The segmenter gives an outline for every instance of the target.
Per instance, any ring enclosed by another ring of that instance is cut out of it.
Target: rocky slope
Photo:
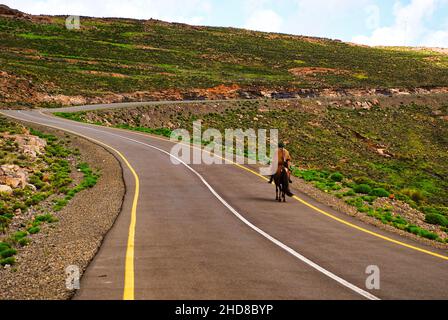
[[[388,95],[394,92],[420,92],[445,91],[448,86],[448,55],[439,50],[403,48],[373,48],[345,43],[336,40],[256,32],[232,28],[200,27],[154,20],[106,19],[81,17],[81,30],[66,30],[64,16],[31,16],[3,6],[0,9],[0,85],[0,106],[5,107],[29,107],[40,106],[55,107],[63,105],[152,100],[247,98],[271,97],[276,98],[362,94],[374,91]]]

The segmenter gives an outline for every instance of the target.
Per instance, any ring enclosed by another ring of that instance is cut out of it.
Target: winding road
[[[112,229],[107,235],[100,250],[82,277],[81,288],[74,299],[138,299],[230,299],[289,299],[293,300],[304,299],[448,299],[448,257],[446,251],[438,250],[368,225],[319,203],[296,190],[297,196],[284,205],[273,201],[274,191],[257,173],[256,168],[232,164],[222,165],[173,165],[169,153],[174,143],[165,139],[140,133],[80,123],[54,117],[41,111],[2,111],[5,115],[21,120],[59,129],[82,136],[109,149],[121,162],[127,191],[121,213]],[[366,269],[370,266],[378,266],[380,273],[380,290],[366,288]],[[73,111],[136,106],[144,103],[122,104],[75,107],[57,111]]]

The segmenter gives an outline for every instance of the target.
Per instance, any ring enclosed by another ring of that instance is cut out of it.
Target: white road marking
[[[127,137],[101,130],[96,129],[89,126],[82,126],[69,123],[74,127],[84,129],[88,128],[90,130],[108,134],[126,140],[154,149],[176,159],[178,161],[197,176],[217,199],[230,211],[239,219],[249,227],[256,232],[287,252],[308,265],[318,271],[358,294],[370,300],[381,300],[378,297],[362,289],[338,276],[315,263],[278,240],[256,226],[246,219],[218,194],[204,178],[195,170],[182,160],[168,152],[152,145]],[[40,119],[38,117],[28,114],[29,117]],[[45,126],[46,124],[30,121]],[[54,123],[57,123],[57,121],[52,120],[48,120]],[[17,112],[23,114],[20,110]],[[56,128],[60,130],[64,128]]]

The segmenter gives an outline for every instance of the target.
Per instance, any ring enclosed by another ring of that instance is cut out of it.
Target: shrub
[[[30,183],[36,187],[38,189],[42,189],[45,185],[45,183],[41,180],[42,178],[42,173],[38,174],[37,173],[33,175],[29,178]]]
[[[323,181],[326,176],[324,173],[317,170],[295,170],[294,173],[297,177],[301,178],[308,182],[313,181]]]
[[[15,258],[13,257],[8,257],[8,258],[0,260],[0,265],[4,266],[7,265],[14,265],[15,261]]]
[[[25,205],[30,206],[39,204],[41,202],[47,198],[47,194],[43,193],[36,193],[25,201]]]
[[[315,185],[315,187],[322,191],[327,192],[330,188],[326,183],[322,182],[317,182],[313,185]]]
[[[425,230],[426,229],[422,229],[421,228],[419,236],[420,235],[422,237],[432,240],[436,240],[440,237],[438,235],[432,232]]]
[[[371,186],[375,185],[375,182],[369,178],[364,176],[362,177],[357,177],[353,179],[355,183],[361,185],[365,184]]]
[[[9,244],[5,242],[0,242],[0,252],[2,252],[3,251],[11,248],[10,244]]]
[[[34,221],[37,222],[42,222],[53,223],[58,221],[57,217],[56,219],[52,214],[46,214],[44,215],[40,215],[36,216]]]
[[[430,214],[426,214],[426,218],[425,220],[426,222],[431,224],[438,225],[445,227],[448,227],[448,218],[440,214],[434,213],[428,213]]]
[[[29,238],[24,237],[24,238],[19,239],[17,242],[19,245],[23,247],[28,245],[31,241]]]
[[[364,212],[368,212],[365,210],[369,208],[364,205],[364,200],[360,197],[356,197],[358,198],[351,198],[345,201],[348,204],[356,207],[359,211]]]
[[[368,195],[369,196],[363,196],[362,199],[367,202],[371,204],[373,204],[373,203],[377,198],[376,196],[372,196]]]
[[[344,193],[344,196],[356,196],[356,192],[352,189],[348,190],[348,191]]]
[[[363,194],[370,194],[372,192],[372,188],[367,184],[361,184],[356,186],[355,186],[354,190],[356,193]]]
[[[390,193],[386,190],[383,188],[375,188],[369,193],[371,196],[380,197],[389,197],[390,195]]]
[[[57,211],[61,211],[68,203],[68,200],[66,199],[58,199],[57,201],[56,199],[54,206],[53,205],[53,210],[59,212]]]
[[[399,192],[402,194],[409,197],[411,199],[416,202],[420,202],[426,199],[422,191],[414,189],[404,189]]]
[[[409,225],[405,230],[416,235],[432,240],[434,240],[438,239],[438,235],[427,230],[426,230],[414,225]]]
[[[13,256],[16,254],[17,254],[17,250],[10,248],[11,249],[7,249],[0,252],[0,257],[5,259]]]
[[[40,228],[36,226],[34,226],[30,228],[27,230],[30,234],[36,234],[40,232]]]
[[[448,216],[448,207],[430,207],[426,206],[428,207],[421,207],[420,209],[426,214],[433,213]]]
[[[15,233],[11,236],[11,238],[12,240],[16,242],[17,242],[21,239],[26,237],[27,236],[27,232],[23,231],[19,231]]]
[[[333,174],[330,177],[331,180],[335,182],[341,182],[344,178],[344,177],[341,173],[337,172]]]

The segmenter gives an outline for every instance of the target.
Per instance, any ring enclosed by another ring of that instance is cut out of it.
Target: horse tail
[[[285,191],[288,190],[289,190],[289,182],[288,175],[286,169],[283,169],[282,171],[281,178],[281,182],[283,187]]]
[[[284,191],[289,197],[292,197],[293,195],[291,191],[290,192],[289,183],[289,179],[288,174],[286,170],[283,170],[282,177],[282,183]]]

